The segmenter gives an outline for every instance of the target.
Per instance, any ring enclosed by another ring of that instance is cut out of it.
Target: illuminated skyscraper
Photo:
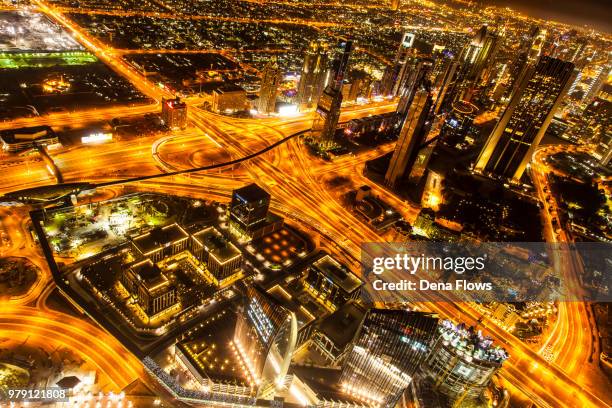
[[[287,372],[297,339],[297,320],[295,314],[284,307],[262,290],[255,286],[249,286],[246,290],[246,295],[242,309],[238,316],[233,339],[233,345],[245,364],[252,382],[258,386],[260,392],[265,391],[266,387],[281,384]]]
[[[404,119],[410,107],[415,96],[416,91],[427,82],[429,88],[428,79],[433,65],[433,61],[429,59],[411,59],[410,63],[407,68],[406,75],[399,93],[400,98],[395,112]]]
[[[475,87],[480,83],[486,68],[490,66],[498,51],[500,44],[500,38],[486,26],[483,26],[472,39],[470,43],[463,50],[459,58],[461,66],[455,86],[452,93],[453,99],[470,100]]]
[[[313,41],[309,45],[304,58],[304,62],[298,87],[297,98],[296,102],[301,111],[309,109],[316,105],[324,88],[328,70],[328,48],[327,44],[317,41]]]
[[[327,149],[333,146],[336,129],[338,123],[343,96],[342,95],[342,88],[348,65],[348,63],[352,49],[352,41],[346,41],[342,40],[337,46],[330,79],[330,83],[326,87],[318,102],[312,127],[312,133],[322,149]]]
[[[385,175],[385,184],[393,187],[402,179],[407,172],[409,173],[416,159],[421,145],[426,135],[426,123],[432,103],[431,93],[427,87],[421,87],[416,92],[401,129],[399,137],[387,171]]]
[[[262,73],[260,93],[259,95],[258,108],[259,112],[268,114],[275,111],[276,99],[279,85],[282,79],[282,72],[275,58],[273,60],[267,63]]]
[[[554,114],[574,77],[574,67],[572,63],[545,56],[541,58],[538,64],[534,67],[530,68],[518,87],[509,104],[487,141],[479,156],[474,168],[477,172],[489,174],[518,183],[527,165],[531,159],[533,152],[540,142],[550,123]]]
[[[404,310],[370,309],[367,313],[352,348],[343,365],[340,382],[343,392],[374,406],[382,408],[393,408],[409,385],[415,373],[428,354],[436,331],[438,318],[431,314]]]
[[[412,48],[413,42],[414,44],[415,35],[411,33],[405,33],[403,36],[397,51],[392,65],[387,66],[381,81],[381,94],[384,96],[395,96],[399,94],[403,85],[410,67],[410,63],[414,58],[416,50]]]
[[[230,226],[248,234],[265,222],[267,218],[270,202],[270,195],[256,184],[251,184],[233,191],[232,198],[229,210]]]
[[[162,113],[161,118],[163,122],[168,128],[173,129],[184,129],[187,125],[187,105],[183,102],[178,98],[170,99],[162,98]]]
[[[499,371],[503,363],[508,357],[506,351],[498,346],[493,346],[493,340],[483,336],[474,328],[463,325],[455,325],[449,321],[444,321],[439,325],[437,339],[430,354],[427,358],[426,367],[426,372],[434,381],[434,386],[438,391],[447,396],[454,407],[459,407],[463,401],[473,400],[482,394],[487,387],[495,373]]]

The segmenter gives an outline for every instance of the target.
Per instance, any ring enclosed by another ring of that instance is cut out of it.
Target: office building
[[[261,393],[271,386],[278,386],[283,382],[288,370],[297,339],[297,320],[294,313],[289,311],[269,295],[257,286],[249,286],[246,290],[246,294],[242,308],[238,316],[232,343]]]
[[[340,306],[352,299],[359,299],[364,282],[346,267],[329,255],[325,255],[313,263],[308,267],[306,276],[304,282],[306,288],[319,302],[331,310],[335,310]]]
[[[2,149],[7,152],[16,152],[41,146],[46,146],[59,143],[58,137],[50,126],[44,126],[26,127],[22,128],[6,130],[0,132],[0,140],[2,144]]]
[[[394,96],[398,95],[404,83],[412,62],[415,57],[416,51],[413,47],[415,36],[413,33],[404,33],[403,37],[397,50],[392,64],[386,67],[381,83],[381,88],[380,93],[384,96]]]
[[[218,113],[231,113],[245,111],[247,107],[246,91],[240,86],[230,83],[226,83],[212,91],[212,96],[211,111]]]
[[[234,281],[236,277],[241,276],[242,254],[239,249],[219,232],[216,228],[211,226],[203,229],[195,233],[191,236],[192,253],[197,259],[206,264],[206,270],[209,274],[209,277],[216,286],[223,286]]]
[[[187,105],[178,98],[170,99],[162,98],[162,113],[161,118],[164,125],[171,129],[185,129],[187,125]]]
[[[593,157],[599,161],[602,166],[607,166],[611,163],[612,159],[612,130],[608,128],[601,136],[593,153],[592,152]]]
[[[148,258],[154,263],[158,262],[167,257],[175,255],[187,249],[189,236],[180,225],[175,223],[159,228],[155,228],[147,232],[131,238],[131,246],[137,256],[144,258]]]
[[[241,239],[248,240],[255,239],[275,231],[281,228],[283,224],[283,219],[269,212],[270,199],[270,195],[256,184],[251,184],[233,191],[232,200],[228,210],[230,231]]]
[[[334,61],[332,67],[330,82],[325,88],[318,102],[312,127],[312,134],[316,138],[321,149],[326,150],[332,148],[335,144],[335,134],[340,114],[340,110],[343,98],[342,90],[350,56],[352,49],[352,41],[348,40],[342,40],[336,48]]]
[[[414,58],[409,61],[405,77],[402,85],[399,90],[399,99],[396,111],[397,115],[401,117],[402,121],[405,120],[408,110],[411,106],[417,90],[424,86],[430,87],[430,83],[429,78],[431,70],[433,67],[433,60],[429,59],[420,59]]]
[[[426,86],[420,88],[415,95],[401,129],[398,140],[385,176],[385,184],[394,188],[405,174],[409,174],[416,159],[421,145],[424,140],[426,133],[426,123],[430,110],[432,102],[431,94]]]
[[[323,91],[329,70],[328,65],[329,60],[328,53],[328,44],[318,41],[312,41],[309,45],[306,51],[303,65],[297,92],[296,102],[300,111],[302,111],[315,107]]]
[[[232,198],[229,209],[230,221],[239,224],[240,228],[247,230],[251,230],[266,220],[268,213],[270,202],[270,195],[264,190],[256,184],[251,184],[233,191]]]
[[[469,102],[458,100],[452,103],[452,109],[442,124],[440,132],[440,137],[447,145],[452,147],[459,146],[466,142],[471,145],[474,141],[474,136],[477,132],[473,125],[473,121],[478,113],[478,108]]]
[[[367,313],[352,348],[343,365],[340,382],[343,392],[368,404],[382,408],[394,408],[428,354],[437,328],[438,319],[433,314],[403,310],[371,309]]]
[[[446,396],[454,406],[460,406],[463,401],[473,400],[482,394],[490,382],[493,375],[501,369],[503,363],[508,357],[506,351],[498,346],[493,346],[493,340],[483,336],[476,328],[456,325],[449,321],[443,321],[438,327],[438,335],[434,345],[426,361],[426,372],[433,380],[435,389]]]
[[[275,58],[273,60],[267,63],[262,72],[261,83],[258,104],[258,112],[267,114],[272,113],[275,111],[278,88],[282,79],[282,72]]]
[[[446,112],[447,108],[451,104],[455,97],[454,92],[460,66],[459,62],[453,59],[449,58],[445,61],[443,72],[435,78],[434,87],[436,94],[435,98],[434,111],[433,113],[437,115],[440,112]]]
[[[497,178],[508,179],[515,183],[519,182],[527,165],[531,159],[533,153],[544,135],[574,76],[574,65],[551,57],[543,56],[535,67],[529,69],[493,131],[484,146],[477,160],[474,170],[480,173],[491,175]]]
[[[158,266],[153,263],[150,259],[146,259],[132,265],[124,270],[121,276],[121,282],[124,287],[137,302],[146,315],[151,318],[165,311],[178,303],[178,299],[175,288],[168,279],[162,272]]]

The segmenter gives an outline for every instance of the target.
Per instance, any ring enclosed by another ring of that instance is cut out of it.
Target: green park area
[[[46,68],[47,67],[62,66],[85,65],[98,62],[98,59],[92,54],[88,52],[75,51],[69,52],[45,52],[27,53],[23,52],[15,53],[0,53],[0,69]]]

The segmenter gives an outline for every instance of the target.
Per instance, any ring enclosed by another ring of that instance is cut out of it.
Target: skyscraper
[[[417,90],[414,97],[402,126],[398,140],[385,176],[385,184],[392,187],[396,185],[400,179],[402,179],[407,172],[409,173],[415,161],[418,154],[419,148],[425,137],[426,133],[425,124],[429,114],[432,101],[431,94],[428,88],[424,86]]]
[[[454,100],[458,99],[470,101],[475,88],[480,83],[486,68],[490,66],[498,51],[500,44],[500,38],[486,26],[483,26],[476,34],[468,45],[463,50],[459,58],[461,66],[453,92]]]
[[[407,68],[405,77],[399,93],[399,99],[396,112],[400,117],[405,118],[408,109],[411,105],[416,92],[419,88],[427,82],[430,73],[433,66],[433,61],[429,59],[412,59]],[[429,82],[427,86],[429,87]]]
[[[170,99],[162,98],[162,113],[161,118],[163,122],[168,128],[173,129],[184,129],[187,124],[187,105],[183,102],[178,98]]]
[[[459,407],[463,401],[471,400],[481,395],[489,384],[494,374],[500,370],[504,361],[509,357],[506,351],[498,346],[493,346],[492,339],[485,337],[474,327],[467,327],[463,324],[456,325],[446,319],[438,327],[438,333],[433,349],[427,358],[426,369],[428,374],[434,381],[434,387],[448,398],[453,407]]]
[[[343,40],[337,45],[331,73],[330,82],[326,87],[318,102],[312,127],[312,133],[314,137],[318,139],[319,146],[323,149],[328,149],[334,145],[334,140],[336,129],[338,123],[342,101],[342,88],[348,65],[348,63],[352,49],[352,41],[348,40]]]
[[[392,65],[386,67],[381,83],[381,94],[384,96],[396,96],[400,91],[410,66],[411,59],[413,59],[416,51],[412,47],[415,37],[415,35],[411,33],[405,33],[396,52]]]
[[[285,378],[297,339],[297,320],[295,314],[284,307],[262,290],[255,286],[247,286],[246,295],[242,308],[242,312],[238,316],[232,344],[244,362],[252,382],[258,386],[261,393],[266,386],[272,386],[281,382]]]
[[[282,79],[282,72],[275,58],[267,63],[262,73],[260,93],[259,95],[258,108],[259,112],[268,114],[269,113],[274,112],[276,103],[276,98],[279,86]]]
[[[309,45],[304,58],[304,62],[299,83],[296,101],[300,111],[306,110],[316,105],[325,85],[326,78],[328,71],[328,45],[319,41],[312,41]]]
[[[478,158],[474,170],[481,173],[489,174],[518,183],[527,165],[531,159],[534,149],[538,146],[574,76],[574,64],[545,56],[540,59],[536,66],[530,68],[522,80],[502,116],[489,137]]]
[[[438,318],[431,314],[404,310],[370,309],[365,317],[352,348],[343,365],[340,382],[343,392],[372,405],[382,408],[390,408],[394,407],[412,380],[415,373],[428,354],[436,331]]]

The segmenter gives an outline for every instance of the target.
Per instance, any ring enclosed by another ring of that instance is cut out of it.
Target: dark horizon
[[[579,26],[587,25],[608,34],[612,33],[612,14],[610,3],[602,0],[584,0],[580,2],[565,0],[556,1],[550,0],[485,0],[485,4],[511,8],[522,12],[530,16],[543,19],[556,21]]]

